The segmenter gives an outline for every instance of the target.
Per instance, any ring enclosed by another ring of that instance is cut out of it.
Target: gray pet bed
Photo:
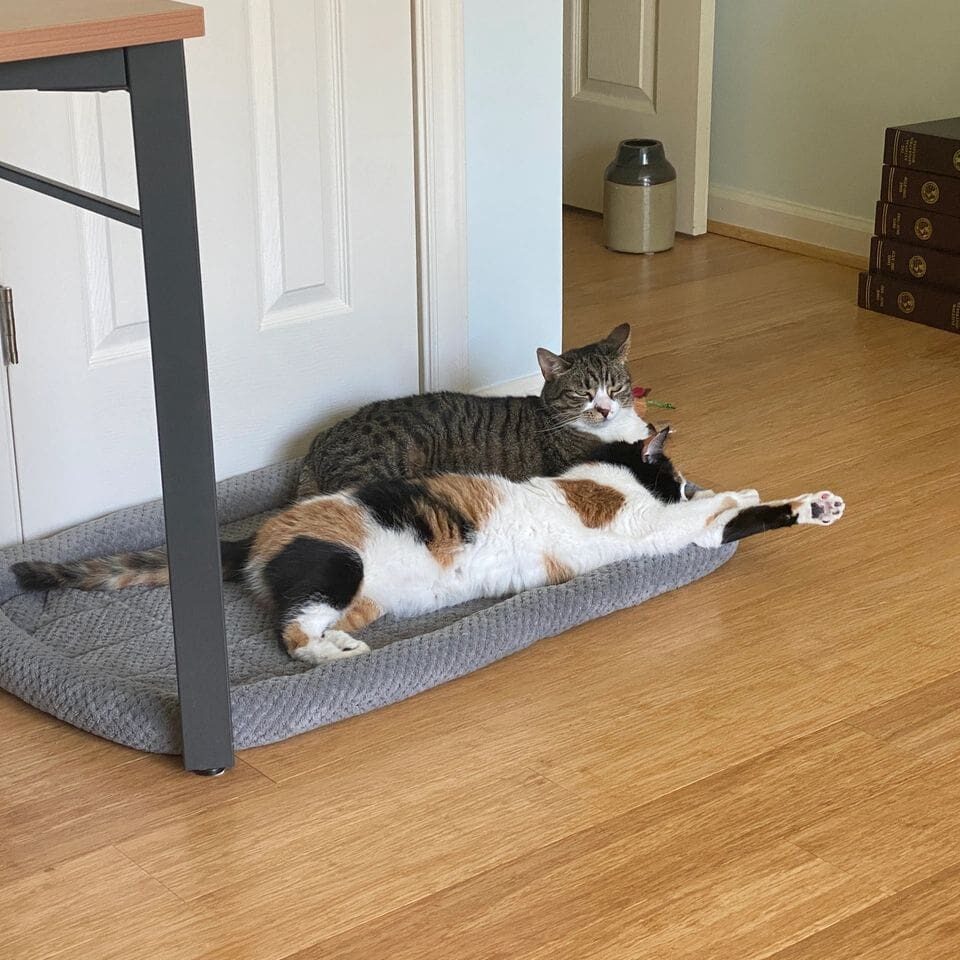
[[[692,548],[674,556],[617,563],[559,586],[535,589],[504,599],[479,601],[409,620],[383,619],[359,634],[374,649],[370,654],[313,668],[290,660],[280,648],[274,623],[235,584],[225,584],[225,612],[229,649],[234,733],[237,749],[265,744],[389,704],[470,672],[572,626],[642,601],[700,578],[724,563],[735,551],[731,546],[709,551]],[[20,559],[57,561],[151,547],[163,541],[162,511],[159,501],[123,510],[47,539],[0,551],[0,686],[34,706],[84,730],[128,746],[156,753],[179,753],[180,739],[169,594],[166,589],[137,589],[111,594],[66,590],[40,594],[21,593],[8,567]],[[220,513],[227,535],[242,536],[255,527],[259,516],[287,502],[300,465],[291,461],[224,481],[218,487]]]

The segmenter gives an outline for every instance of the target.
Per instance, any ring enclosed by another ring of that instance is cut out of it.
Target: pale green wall
[[[469,358],[471,388],[477,388],[537,373],[536,347],[560,348],[562,299],[561,214],[562,144],[562,4],[557,0],[466,0],[464,7]]]
[[[711,183],[858,217],[871,217],[878,193],[884,130],[889,125],[960,115],[960,0],[717,0],[711,156]]]

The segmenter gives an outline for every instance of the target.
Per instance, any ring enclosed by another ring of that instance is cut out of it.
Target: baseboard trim
[[[482,396],[516,396],[539,395],[543,385],[543,377],[538,373],[478,388],[472,392]]]
[[[865,218],[855,218],[819,208],[797,204],[760,194],[714,186],[710,194],[708,232],[735,238],[861,269],[866,267],[873,222]]]

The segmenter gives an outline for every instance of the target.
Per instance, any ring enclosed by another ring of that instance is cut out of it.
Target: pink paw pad
[[[800,522],[811,522],[829,525],[835,522],[842,516],[845,506],[844,500],[828,490],[815,495],[808,501],[809,507],[809,520],[800,519]]]

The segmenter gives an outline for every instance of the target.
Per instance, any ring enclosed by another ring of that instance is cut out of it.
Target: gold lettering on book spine
[[[904,138],[900,146],[900,155],[903,165],[912,167],[916,165],[918,144],[917,137],[907,137]]]

